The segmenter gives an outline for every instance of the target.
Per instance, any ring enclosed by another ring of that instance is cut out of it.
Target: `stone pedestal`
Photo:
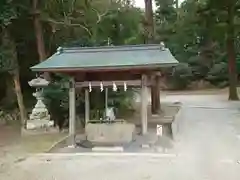
[[[33,93],[33,96],[35,96],[37,100],[37,102],[29,117],[30,120],[27,121],[27,129],[30,130],[36,129],[47,128],[52,127],[54,124],[54,122],[50,120],[50,116],[46,107],[44,103],[43,102],[42,93],[38,91],[39,92]]]
[[[134,140],[135,130],[135,125],[133,124],[127,123],[123,123],[103,124],[94,124],[88,123],[85,129],[86,132],[87,140],[90,141],[94,143],[114,144],[123,143],[128,143]]]
[[[30,130],[45,128],[53,127],[54,123],[53,121],[45,120],[31,120],[27,122],[27,129]]]

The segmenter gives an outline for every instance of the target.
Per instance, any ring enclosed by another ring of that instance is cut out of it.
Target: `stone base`
[[[143,144],[142,143],[141,148],[145,149],[149,149],[150,147],[150,145],[148,144]]]
[[[86,136],[88,141],[90,141],[94,143],[115,144],[122,143],[128,143],[134,140],[135,130],[135,125],[133,124],[127,123],[123,123],[103,124],[94,124],[88,123],[85,129]]]
[[[27,128],[25,129],[30,130],[32,130],[46,128],[53,127],[54,123],[53,121],[45,120],[28,120],[27,123]]]
[[[37,129],[29,130],[22,128],[21,133],[21,134],[23,137],[26,136],[38,135],[49,134],[54,134],[59,133],[59,132],[58,128],[52,127],[48,127],[50,128],[45,128]]]
[[[123,152],[124,151],[123,147],[119,146],[109,147],[101,147],[100,146],[92,148],[92,151],[95,152]]]

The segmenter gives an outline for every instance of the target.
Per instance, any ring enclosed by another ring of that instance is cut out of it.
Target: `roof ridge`
[[[60,47],[63,49],[91,49],[106,48],[115,48],[130,47],[151,47],[156,46],[160,47],[160,44],[139,44],[135,45],[122,45],[116,46],[112,45],[108,46],[109,45],[101,46],[91,46],[93,47],[89,46],[85,46],[81,47],[82,46],[74,47]]]
[[[66,53],[83,52],[89,52],[110,51],[130,51],[147,50],[158,50],[162,51],[161,46],[158,44],[143,44],[139,45],[132,45],[114,46],[107,46],[89,47],[67,47],[59,48],[57,49],[61,49],[61,53]]]

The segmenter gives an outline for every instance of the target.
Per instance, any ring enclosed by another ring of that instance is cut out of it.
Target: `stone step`
[[[93,147],[92,150],[94,152],[123,152],[124,151],[123,147],[119,146],[111,147],[106,147],[96,146],[98,147]]]

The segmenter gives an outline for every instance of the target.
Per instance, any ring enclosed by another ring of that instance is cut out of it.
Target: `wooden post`
[[[152,114],[157,114],[161,113],[160,100],[160,84],[161,72],[159,71],[154,73],[151,76],[151,108]]]
[[[152,114],[158,114],[160,111],[160,89],[159,89],[160,87],[159,80],[158,76],[154,75],[152,78],[151,94],[151,108]]]
[[[158,100],[157,98],[158,102],[156,102],[156,106],[157,112],[159,115],[161,112],[161,105],[160,96],[161,82],[161,77],[162,76],[158,75],[156,77],[156,84],[157,94]]]
[[[105,116],[107,114],[108,104],[108,88],[106,88],[105,91]]]
[[[90,107],[89,94],[89,90],[87,89],[85,89],[85,128],[90,118]]]
[[[148,98],[147,81],[147,77],[144,73],[142,76],[142,80],[141,95],[141,115],[142,131],[142,135],[143,135],[147,134],[148,118],[147,120],[148,114],[147,116],[148,102]]]
[[[76,99],[75,90],[75,82],[73,77],[70,81],[69,86],[69,141],[68,143],[69,147],[74,147],[75,145],[75,133],[76,117],[76,108],[75,103]]]

